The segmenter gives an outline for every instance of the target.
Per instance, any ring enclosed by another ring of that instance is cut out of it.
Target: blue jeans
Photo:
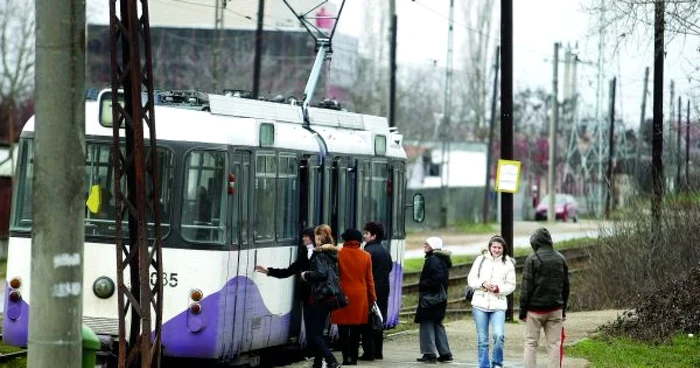
[[[478,362],[480,368],[490,368],[495,365],[502,366],[503,362],[504,333],[505,315],[505,311],[500,310],[494,311],[487,311],[477,308],[473,308],[472,314],[476,325],[477,333]],[[492,357],[489,361],[489,325],[492,325],[492,332],[494,340]]]

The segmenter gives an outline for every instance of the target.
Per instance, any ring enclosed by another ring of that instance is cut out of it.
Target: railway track
[[[455,276],[450,276],[448,284],[450,286],[460,286],[466,285],[466,281],[473,262],[466,263],[455,265],[450,269],[450,274]],[[586,248],[572,248],[559,251],[567,258],[569,265],[581,263],[587,260],[589,256]],[[402,287],[402,295],[413,294],[418,292],[418,281],[413,281],[409,283],[405,283]],[[525,255],[520,257],[516,257],[516,265],[515,267],[517,275],[521,273],[524,266],[524,262],[527,257]],[[404,280],[418,280],[420,276],[420,272],[412,272],[404,274]],[[570,270],[570,275],[581,271],[585,268],[576,268]]]

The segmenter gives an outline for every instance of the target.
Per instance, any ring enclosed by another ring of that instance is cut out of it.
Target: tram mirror
[[[413,195],[413,220],[419,223],[423,222],[425,218],[425,203],[423,195],[421,193],[417,193]]]
[[[102,126],[107,127],[113,127],[112,102],[112,94],[111,90],[106,90],[101,92],[98,98],[99,104],[99,121]],[[119,101],[121,106],[124,107],[124,98],[123,94],[119,93]]]
[[[102,198],[102,192],[100,184],[96,184],[91,187],[89,195],[86,204],[90,212],[94,214],[98,214],[101,212]]]

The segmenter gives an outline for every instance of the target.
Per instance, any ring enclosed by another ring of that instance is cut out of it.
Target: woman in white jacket
[[[502,367],[503,357],[505,313],[507,309],[507,303],[506,296],[514,292],[516,286],[515,267],[515,261],[507,255],[507,243],[501,236],[495,235],[489,241],[488,249],[483,251],[481,255],[476,258],[468,275],[468,285],[475,290],[472,300],[472,313],[476,326],[478,338],[478,359],[480,368],[489,368]],[[492,356],[489,360],[489,325],[491,325],[494,342]]]

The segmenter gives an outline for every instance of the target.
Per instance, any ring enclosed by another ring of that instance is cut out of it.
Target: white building
[[[486,172],[487,148],[485,143],[471,142],[451,143],[443,164],[443,144],[439,142],[433,142],[415,143],[404,143],[409,159],[407,170],[409,189],[440,188],[444,179],[449,187],[484,187]]]

